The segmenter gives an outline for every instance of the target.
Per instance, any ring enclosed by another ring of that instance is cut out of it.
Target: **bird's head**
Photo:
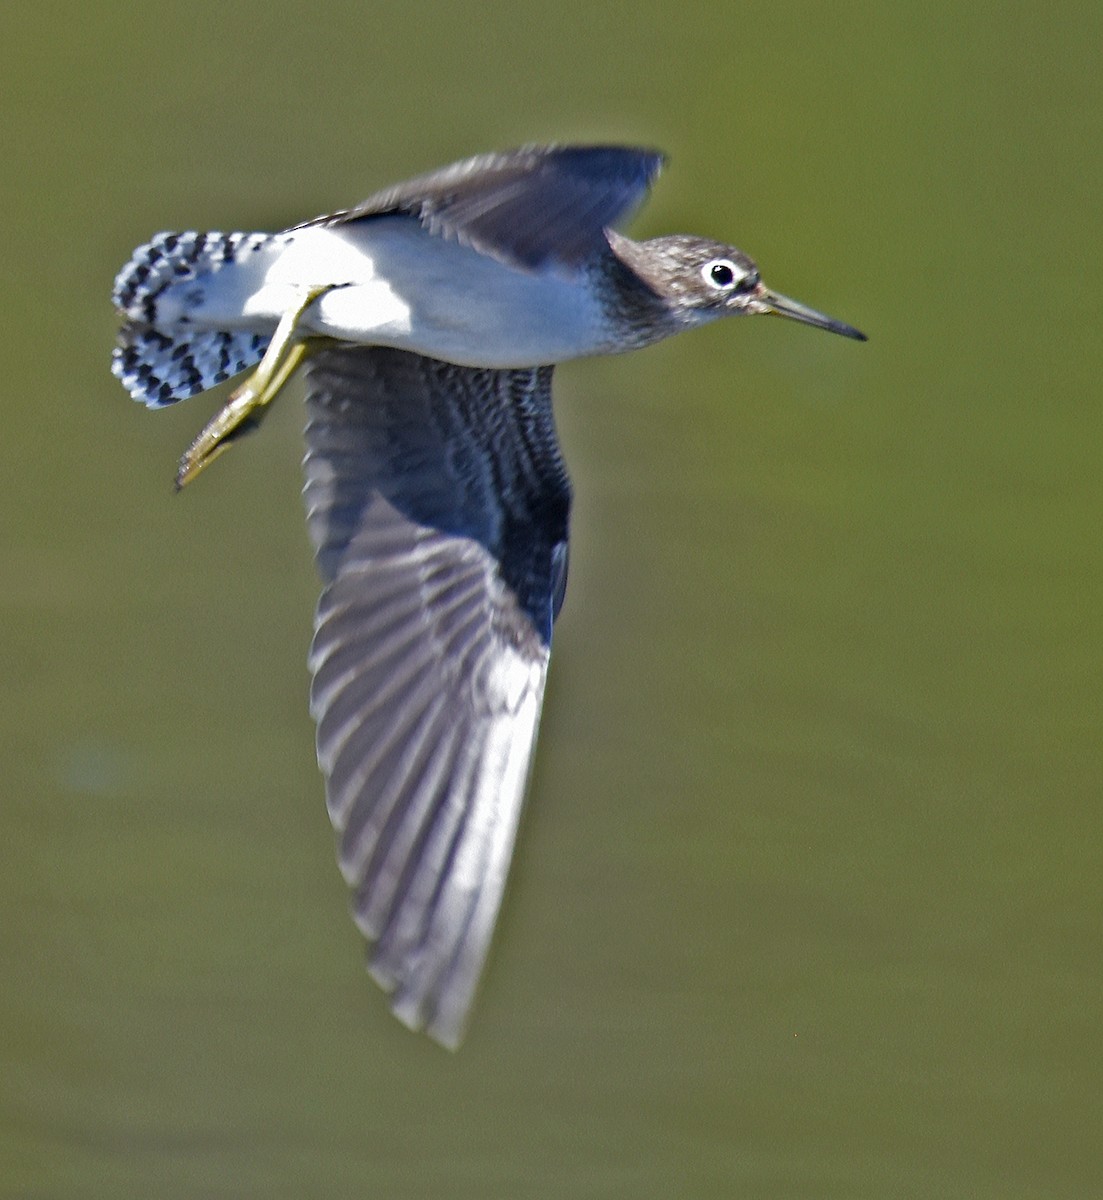
[[[694,236],[672,235],[636,242],[610,231],[608,235],[611,249],[651,292],[662,299],[680,324],[691,327],[722,316],[759,314],[781,316],[857,340],[867,340],[859,330],[769,289],[762,281],[756,262],[733,246]]]

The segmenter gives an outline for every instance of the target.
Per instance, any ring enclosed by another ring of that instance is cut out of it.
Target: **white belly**
[[[560,275],[514,269],[458,243],[429,234],[411,219],[387,218],[313,232],[330,243],[322,248],[334,266],[347,261],[348,285],[326,293],[304,315],[304,328],[348,341],[395,346],[466,365],[496,367],[532,366],[593,353],[606,338],[603,314],[579,275]],[[303,245],[304,254],[314,248]]]

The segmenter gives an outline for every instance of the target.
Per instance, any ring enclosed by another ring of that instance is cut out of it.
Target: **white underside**
[[[226,264],[214,273],[176,285],[158,297],[157,325],[167,328],[183,320],[192,327],[271,333],[282,315],[300,305],[311,288],[333,286],[303,313],[298,327],[304,332],[364,344],[388,345],[469,366],[528,367],[601,352],[609,340],[603,312],[580,275],[520,271],[450,240],[430,234],[411,218],[391,217],[292,231],[238,262]]]

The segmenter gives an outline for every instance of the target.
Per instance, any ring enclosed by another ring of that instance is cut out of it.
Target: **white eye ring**
[[[727,291],[738,285],[742,281],[744,274],[734,263],[727,259],[715,259],[705,264],[701,269],[701,273],[705,281],[712,287],[720,291]]]

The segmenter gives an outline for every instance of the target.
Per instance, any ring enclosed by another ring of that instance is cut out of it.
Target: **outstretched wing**
[[[662,155],[654,151],[618,146],[529,147],[471,158],[374,195],[357,206],[310,221],[309,225],[331,225],[387,214],[406,214],[417,218],[430,232],[455,239],[512,266],[535,269],[552,263],[575,268],[603,248],[603,230],[641,202],[662,164]]]
[[[310,530],[325,587],[318,606],[310,664],[318,751],[343,872],[354,893],[354,918],[370,943],[369,970],[391,995],[395,1015],[452,1048],[460,1042],[500,905],[538,725],[554,619],[565,587],[570,490],[555,435],[550,398],[551,367],[511,371],[468,369],[387,348],[334,346],[317,351],[308,366],[308,410],[305,496]]]

